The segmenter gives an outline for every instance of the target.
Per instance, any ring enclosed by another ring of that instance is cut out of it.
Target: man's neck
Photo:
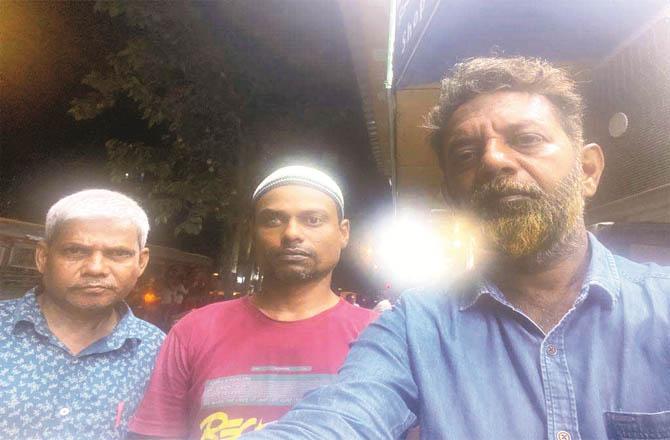
[[[556,258],[552,259],[546,259],[533,267],[513,261],[504,260],[499,262],[489,273],[489,278],[504,294],[508,301],[520,309],[538,325],[546,335],[563,317],[573,305],[580,291],[588,267],[589,257],[588,237],[585,230],[579,230],[569,243],[563,244],[569,248],[569,252],[555,252]]]
[[[64,306],[52,300],[46,292],[36,298],[50,330],[68,349],[75,356],[96,341],[110,334],[118,322],[120,317],[118,312],[113,308],[94,313],[75,310],[70,307]]]
[[[253,304],[270,318],[280,321],[295,321],[310,318],[333,307],[340,301],[331,289],[331,274],[319,279],[311,280],[300,283],[285,284],[269,279],[265,280],[263,290],[256,295],[252,297]]]

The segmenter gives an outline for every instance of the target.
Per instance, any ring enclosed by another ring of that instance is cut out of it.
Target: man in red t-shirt
[[[130,424],[136,438],[185,438],[209,440],[235,439],[245,432],[261,429],[283,415],[309,391],[332,381],[345,358],[350,344],[375,316],[374,312],[354,306],[335,295],[331,289],[332,273],[349,238],[349,222],[344,217],[342,193],[336,183],[321,171],[305,167],[286,167],[274,172],[261,183],[254,194],[254,235],[258,261],[264,275],[263,288],[257,295],[210,305],[190,313],[174,326],[162,347],[144,399]]]

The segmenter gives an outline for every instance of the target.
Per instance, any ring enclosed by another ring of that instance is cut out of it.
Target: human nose
[[[83,275],[94,276],[106,276],[108,272],[108,267],[103,253],[99,251],[92,252],[85,260],[84,264],[82,269]]]
[[[302,236],[303,232],[301,227],[299,223],[296,218],[291,218],[287,223],[285,228],[284,228],[282,240],[285,242],[289,242],[302,241]]]
[[[512,174],[516,171],[517,165],[515,158],[516,151],[508,145],[506,144],[504,140],[497,138],[491,138],[486,143],[481,159],[481,167],[483,172],[493,176],[501,174]]]

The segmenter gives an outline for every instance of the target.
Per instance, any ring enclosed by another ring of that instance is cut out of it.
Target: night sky
[[[123,27],[106,15],[95,12],[91,2],[13,2],[4,0],[0,5],[0,209],[0,216],[41,223],[48,207],[63,195],[85,188],[98,187],[114,188],[105,167],[106,154],[103,142],[109,138],[129,134],[141,136],[146,127],[131,104],[122,105],[92,121],[76,122],[66,113],[73,98],[84,95],[89,89],[80,83],[85,74],[104,65],[106,55],[116,48],[123,37]],[[363,267],[355,256],[361,235],[355,232],[372,228],[375,222],[390,209],[391,199],[387,180],[377,170],[370,151],[353,70],[337,4],[333,1],[258,1],[238,1],[234,18],[238,27],[252,39],[259,41],[295,74],[295,80],[319,78],[320,85],[334,112],[351,112],[350,124],[308,139],[303,139],[299,128],[285,138],[279,155],[274,158],[278,163],[323,154],[335,158],[335,171],[340,178],[354,232],[351,250],[346,252],[336,276],[336,284],[347,289],[366,291],[374,289],[367,275],[369,268]],[[158,227],[152,233],[149,241],[215,257],[218,245],[213,228],[206,228],[199,237],[174,237],[169,229]],[[211,2],[213,13],[217,13],[215,2]]]

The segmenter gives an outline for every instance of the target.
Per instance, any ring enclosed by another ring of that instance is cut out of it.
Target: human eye
[[[324,221],[324,219],[320,216],[316,214],[312,214],[307,216],[306,215],[305,222],[308,226],[317,226],[321,225]]]
[[[529,132],[525,132],[527,133],[522,133],[518,134],[515,138],[515,144],[521,146],[529,147],[538,145],[544,142],[544,137],[540,134]]]
[[[281,216],[277,213],[266,213],[268,214],[264,214],[261,218],[261,224],[266,227],[274,227],[278,226],[282,224],[282,220]]]
[[[461,148],[455,152],[453,157],[457,162],[462,163],[469,162],[475,159],[476,153],[473,148]]]
[[[81,258],[86,256],[91,252],[87,248],[83,246],[71,245],[67,245],[62,249],[62,253],[68,258]]]
[[[109,257],[117,259],[129,258],[133,256],[134,252],[129,249],[120,248],[116,249],[112,249],[105,251],[105,254]]]
[[[473,162],[477,157],[478,151],[477,147],[473,142],[469,141],[462,141],[453,145],[451,149],[451,153],[449,155],[450,160],[455,164],[459,166],[466,165]]]

